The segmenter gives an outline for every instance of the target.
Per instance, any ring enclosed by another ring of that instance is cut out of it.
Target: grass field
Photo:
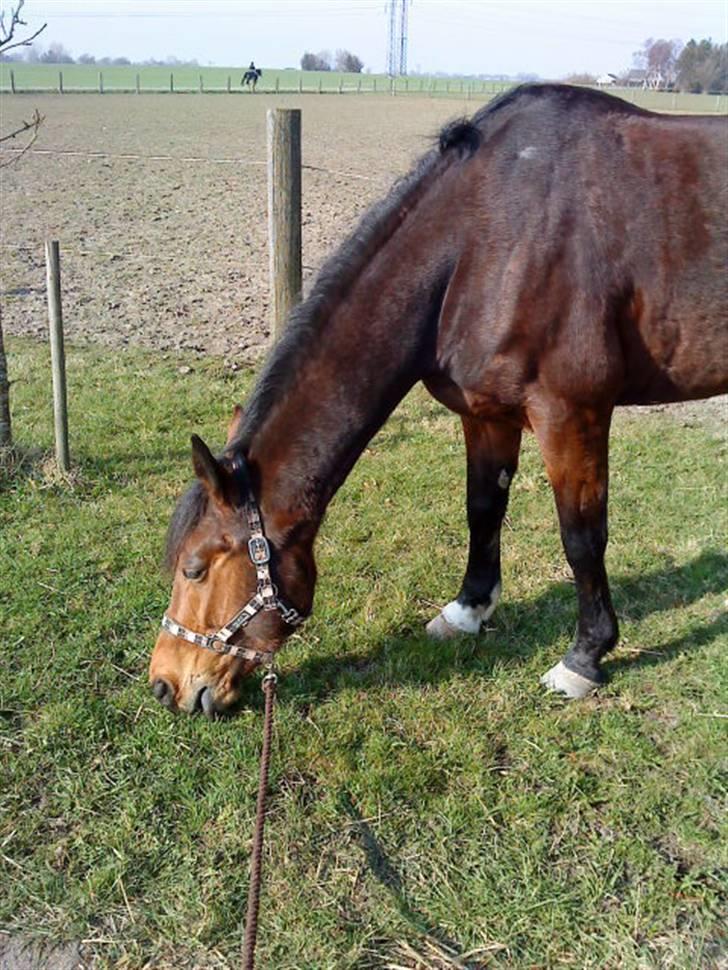
[[[728,571],[724,447],[702,427],[687,428],[666,416],[621,414],[613,435],[609,566],[623,638],[608,666],[611,682],[596,699],[569,705],[541,691],[537,677],[566,650],[574,621],[574,594],[559,545],[551,496],[532,440],[527,441],[504,536],[504,599],[484,636],[436,646],[422,636],[422,625],[455,590],[465,561],[463,444],[457,422],[418,389],[369,447],[334,503],[317,546],[321,576],[314,617],[283,651],[260,939],[260,967],[279,970],[466,967],[685,968],[721,966],[726,909],[725,764]],[[145,667],[169,587],[159,568],[165,528],[175,496],[189,478],[188,434],[194,430],[219,446],[231,403],[245,397],[252,374],[233,374],[218,362],[76,348],[68,352],[74,477],[60,481],[46,457],[52,438],[47,350],[41,343],[10,341],[15,427],[23,461],[0,493],[1,724],[0,928],[38,937],[82,941],[101,968],[218,968],[238,966],[261,728],[261,693],[252,683],[238,718],[218,722],[170,716],[151,699]]]
[[[137,77],[140,92],[228,92],[242,92],[240,83],[244,67],[103,67],[73,64],[61,65],[0,63],[0,92],[10,92],[13,82],[17,93],[59,91],[61,73],[64,92],[98,92],[101,84],[104,93],[133,92],[137,90]],[[265,66],[256,93],[393,93],[401,96],[410,95],[463,98],[483,101],[512,86],[513,82],[461,77],[412,76],[392,79],[385,75],[270,69]],[[708,95],[635,89],[614,89],[614,93],[641,106],[655,110],[707,113],[728,111],[728,95]]]
[[[103,75],[103,91],[135,91],[138,76],[141,91],[169,91],[170,75],[174,77],[173,86],[176,91],[200,91],[201,78],[203,91],[227,91],[229,78],[231,90],[241,91],[240,82],[246,67],[106,67],[72,64],[58,65],[1,63],[0,68],[0,91],[9,91],[11,87],[10,70],[13,74],[17,91],[58,90],[60,71],[63,75],[64,91],[80,90],[99,91],[99,74]],[[314,92],[356,91],[385,93],[391,89],[388,75],[358,74],[330,71],[309,71],[272,69],[263,66],[263,74],[257,86],[257,92],[296,92],[300,90]],[[471,78],[418,77],[396,79],[395,89],[400,93],[465,94],[469,86],[473,94],[493,94],[512,86],[512,82],[484,81]]]

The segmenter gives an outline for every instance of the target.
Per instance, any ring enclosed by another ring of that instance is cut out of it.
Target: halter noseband
[[[201,634],[186,628],[165,613],[161,622],[162,628],[172,635],[218,654],[243,658],[259,664],[271,664],[274,656],[273,651],[258,651],[228,642],[235,633],[246,626],[260,612],[278,611],[286,623],[295,627],[303,623],[306,617],[279,597],[277,588],[272,581],[270,571],[270,546],[265,536],[259,511],[253,496],[249,495],[245,508],[250,535],[248,542],[248,554],[256,570],[257,580],[257,591],[242,609],[224,626],[213,634]]]

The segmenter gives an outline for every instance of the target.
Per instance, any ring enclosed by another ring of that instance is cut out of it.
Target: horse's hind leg
[[[467,515],[470,534],[468,563],[460,592],[456,599],[446,605],[440,614],[426,626],[429,636],[442,639],[465,633],[477,633],[495,609],[500,593],[500,531],[508,500],[509,488],[517,467],[522,430],[501,423],[463,418],[467,455]]]
[[[608,444],[611,409],[599,412],[581,408],[565,413],[561,404],[552,411],[538,409],[528,415],[538,439],[555,496],[563,546],[574,575],[578,601],[578,621],[574,643],[561,662],[544,675],[541,683],[574,699],[594,691],[604,679],[599,666],[603,655],[616,644],[618,633],[617,620],[612,606],[604,560],[607,536]]]

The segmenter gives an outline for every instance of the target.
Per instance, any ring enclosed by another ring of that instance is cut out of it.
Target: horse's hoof
[[[447,621],[442,613],[440,613],[426,625],[426,633],[430,638],[438,640],[448,640],[463,635],[463,631],[456,628]]]
[[[561,661],[541,677],[540,681],[547,689],[564,695],[570,699],[581,699],[593,693],[600,685],[596,682],[570,670]]]

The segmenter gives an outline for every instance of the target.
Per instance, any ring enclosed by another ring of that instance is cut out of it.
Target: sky
[[[367,68],[376,73],[385,71],[388,21],[386,0],[26,0],[24,15],[30,29],[47,21],[42,43],[60,42],[76,57],[83,53],[140,60],[172,56],[196,60],[202,65],[238,66],[254,59],[259,66],[273,68],[298,67],[304,51],[347,49],[359,56]],[[708,37],[719,43],[728,42],[728,0],[409,0],[408,65],[410,72],[509,75],[532,73],[555,80],[573,72],[616,73],[633,65],[632,56],[648,37],[685,40]],[[6,10],[11,0],[0,0]]]

